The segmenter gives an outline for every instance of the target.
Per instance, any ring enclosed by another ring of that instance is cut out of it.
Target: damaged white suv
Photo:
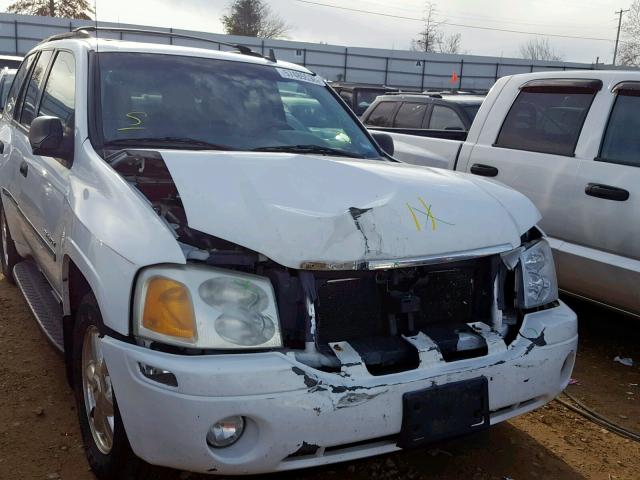
[[[64,352],[90,466],[101,479],[121,477],[126,469],[144,469],[148,463],[205,473],[238,474],[280,471],[343,461],[413,447],[478,430],[544,405],[566,387],[576,358],[577,326],[575,314],[559,301],[552,255],[543,234],[536,227],[540,214],[524,195],[473,176],[397,163],[377,144],[392,148],[383,135],[374,140],[325,82],[305,68],[256,54],[241,46],[234,52],[94,39],[83,31],[41,43],[27,55],[15,78],[0,127],[2,269],[6,278],[17,282],[49,339]]]

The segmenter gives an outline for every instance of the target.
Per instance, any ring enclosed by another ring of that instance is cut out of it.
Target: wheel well
[[[91,291],[91,288],[88,282],[80,270],[73,261],[68,259],[67,278],[70,311],[72,316],[74,315],[77,308],[85,294]]]
[[[69,309],[68,310],[69,314],[63,318],[63,330],[65,357],[66,374],[69,385],[73,386],[73,376],[72,372],[73,356],[73,334],[75,317],[75,313],[82,299],[91,289],[90,284],[77,266],[71,259],[67,258],[67,272],[66,279]]]

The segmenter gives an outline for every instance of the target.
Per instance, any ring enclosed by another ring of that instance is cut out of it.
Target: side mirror
[[[65,137],[62,122],[58,117],[48,116],[42,116],[34,119],[31,124],[29,134],[29,140],[33,154],[61,158],[67,160],[71,160],[73,155],[73,141],[68,141]]]
[[[385,133],[377,132],[371,132],[372,136],[382,150],[388,154],[388,155],[393,156],[395,150],[393,138],[389,135]]]

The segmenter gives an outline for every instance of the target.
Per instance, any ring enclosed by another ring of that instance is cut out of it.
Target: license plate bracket
[[[442,385],[438,385],[417,391],[405,393],[403,397],[403,413],[402,428],[398,440],[398,446],[402,448],[413,448],[441,440],[484,430],[490,426],[490,420],[488,396],[488,382],[485,376],[473,379],[454,382]]]

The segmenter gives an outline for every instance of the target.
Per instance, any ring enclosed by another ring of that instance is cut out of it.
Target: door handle
[[[473,164],[470,169],[471,173],[482,176],[490,177],[494,177],[498,175],[499,171],[496,167],[491,166],[482,164]]]
[[[593,183],[589,183],[585,188],[585,193],[588,195],[599,198],[617,201],[624,201],[628,200],[630,195],[628,191],[624,189],[612,186],[600,184]]]
[[[22,161],[20,165],[19,170],[22,175],[22,176],[26,178],[28,174],[28,164],[24,161]]]

